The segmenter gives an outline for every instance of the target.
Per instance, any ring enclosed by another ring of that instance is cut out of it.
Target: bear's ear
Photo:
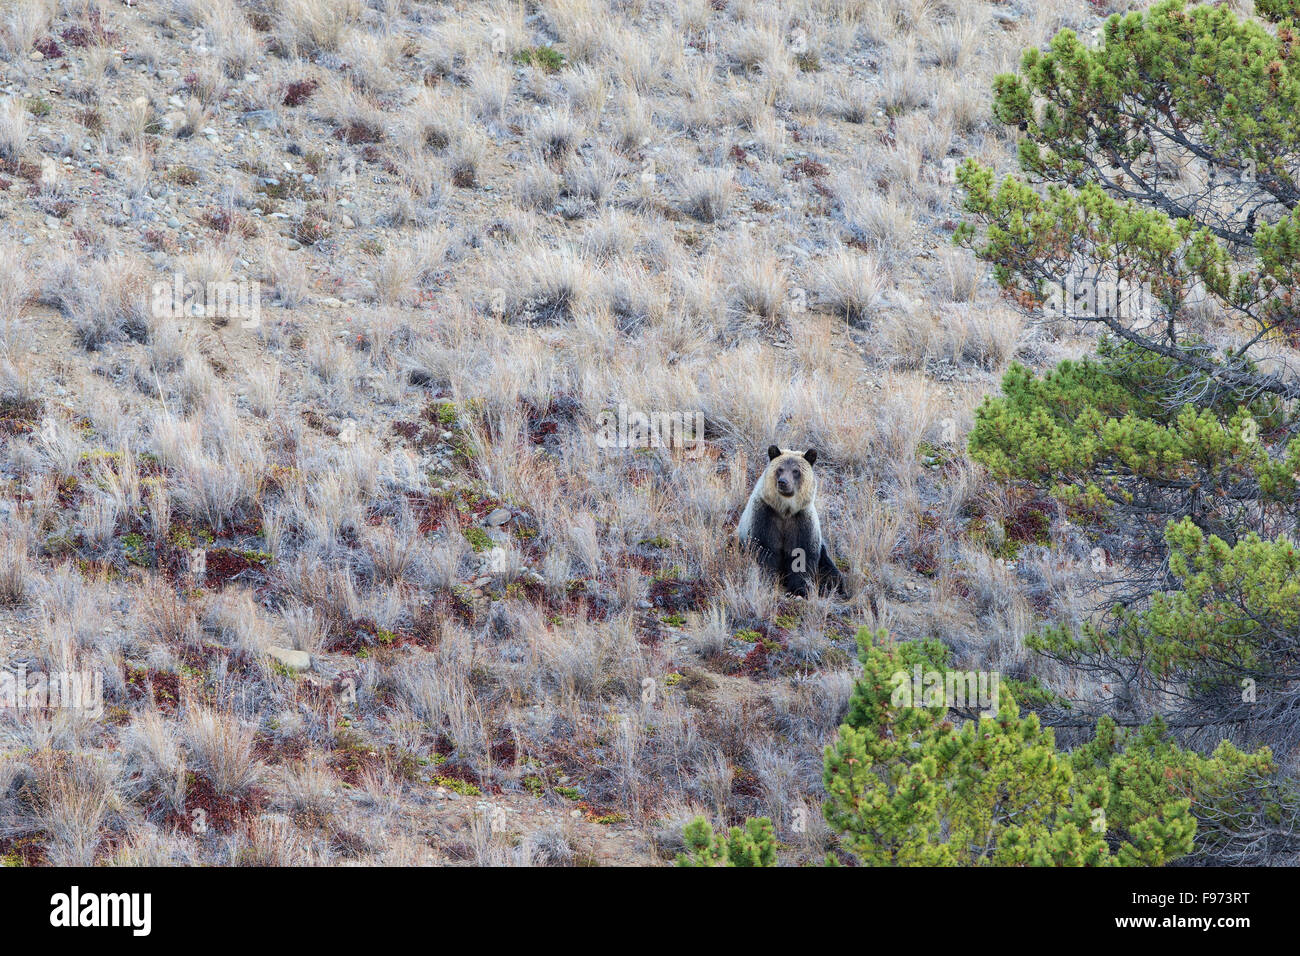
[[[809,449],[803,453],[803,456],[810,466],[814,465],[818,454],[816,449]]]
[[[781,449],[776,445],[770,445],[768,449],[769,460],[774,460],[782,454]]]

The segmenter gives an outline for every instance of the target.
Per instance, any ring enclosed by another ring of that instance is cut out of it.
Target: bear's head
[[[817,481],[813,468],[818,454],[814,448],[801,453],[782,449],[774,444],[768,448],[769,462],[764,474],[763,497],[769,506],[788,517],[807,508],[814,500]]]

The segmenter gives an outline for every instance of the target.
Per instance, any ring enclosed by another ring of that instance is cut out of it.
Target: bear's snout
[[[777,478],[777,487],[779,492],[783,495],[789,496],[794,493],[794,483],[789,477],[782,475]]]

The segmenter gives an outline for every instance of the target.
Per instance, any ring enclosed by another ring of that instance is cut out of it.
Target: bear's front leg
[[[806,550],[802,547],[795,547],[787,553],[785,565],[782,570],[782,582],[785,589],[789,592],[798,596],[807,597],[811,590],[813,582],[813,576],[809,567],[809,557]]]
[[[808,597],[811,590],[808,576],[794,573],[789,573],[783,579],[783,586],[788,592],[800,597]]]
[[[823,594],[833,590],[843,596],[847,596],[847,589],[843,576],[838,567],[830,557],[824,543],[821,548],[818,565],[819,586]]]
[[[784,571],[784,564],[778,552],[760,541],[754,541],[752,546],[759,566],[768,572],[777,575],[782,575]]]

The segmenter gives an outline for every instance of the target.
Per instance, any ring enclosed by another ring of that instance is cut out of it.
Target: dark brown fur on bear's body
[[[843,577],[827,552],[815,503],[816,477],[812,470],[817,454],[814,449],[801,454],[770,446],[769,464],[755,486],[736,531],[740,544],[752,547],[761,566],[778,576],[787,591],[806,597],[814,585],[824,593],[833,589],[841,594],[846,593]]]

